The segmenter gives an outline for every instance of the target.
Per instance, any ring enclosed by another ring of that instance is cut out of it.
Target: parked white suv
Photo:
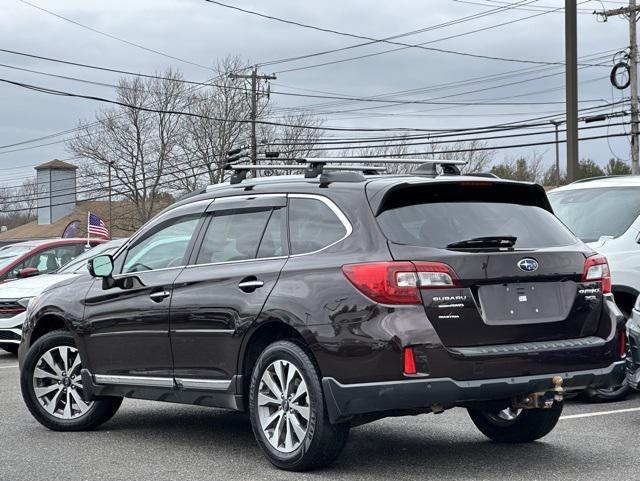
[[[640,291],[640,176],[610,176],[582,180],[553,190],[547,194],[556,215],[574,234],[608,259],[612,280],[612,290],[617,306],[629,318]],[[618,389],[588,393],[596,400],[616,400],[626,395],[627,387]]]

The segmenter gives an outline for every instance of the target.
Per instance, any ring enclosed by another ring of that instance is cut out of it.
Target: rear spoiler
[[[476,178],[465,177],[446,179],[439,177],[437,181],[386,183],[376,186],[376,182],[370,182],[367,186],[367,196],[372,209],[376,216],[388,208],[391,202],[393,206],[402,205],[409,205],[417,199],[423,199],[428,202],[431,194],[434,201],[444,201],[461,202],[466,201],[505,202],[523,205],[530,205],[542,208],[553,214],[553,210],[543,187],[537,184],[488,178],[474,177]],[[402,191],[402,196],[395,195]]]

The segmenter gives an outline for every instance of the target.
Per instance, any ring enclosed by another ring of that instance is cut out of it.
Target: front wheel
[[[349,426],[344,424],[330,424],[323,398],[319,374],[311,358],[298,344],[288,341],[278,341],[267,347],[260,356],[256,363],[251,380],[249,405],[252,427],[256,440],[271,463],[282,469],[297,471],[316,469],[326,466],[335,460],[343,449],[348,436]]]
[[[499,410],[468,409],[469,414],[476,427],[486,436],[494,441],[504,443],[525,443],[534,441],[547,435],[554,429],[561,415],[563,408],[563,402],[555,402],[550,409],[539,409],[517,410],[510,408]]]
[[[93,429],[110,419],[116,413],[122,401],[120,397],[105,397],[92,401],[84,401],[82,380],[80,374],[82,367],[82,361],[71,334],[65,331],[54,331],[43,336],[32,345],[26,355],[20,375],[21,389],[24,401],[34,418],[47,428],[57,431],[77,431]]]

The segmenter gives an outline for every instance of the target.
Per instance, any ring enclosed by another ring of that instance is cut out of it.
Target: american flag
[[[110,239],[109,232],[105,223],[100,217],[94,214],[89,212],[88,217],[88,233],[89,237],[97,238]]]

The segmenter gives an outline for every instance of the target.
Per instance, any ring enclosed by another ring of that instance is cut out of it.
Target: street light
[[[554,125],[555,129],[555,139],[556,161],[556,186],[560,186],[560,172],[559,149],[559,126],[566,122],[561,120],[551,120],[550,122]]]

